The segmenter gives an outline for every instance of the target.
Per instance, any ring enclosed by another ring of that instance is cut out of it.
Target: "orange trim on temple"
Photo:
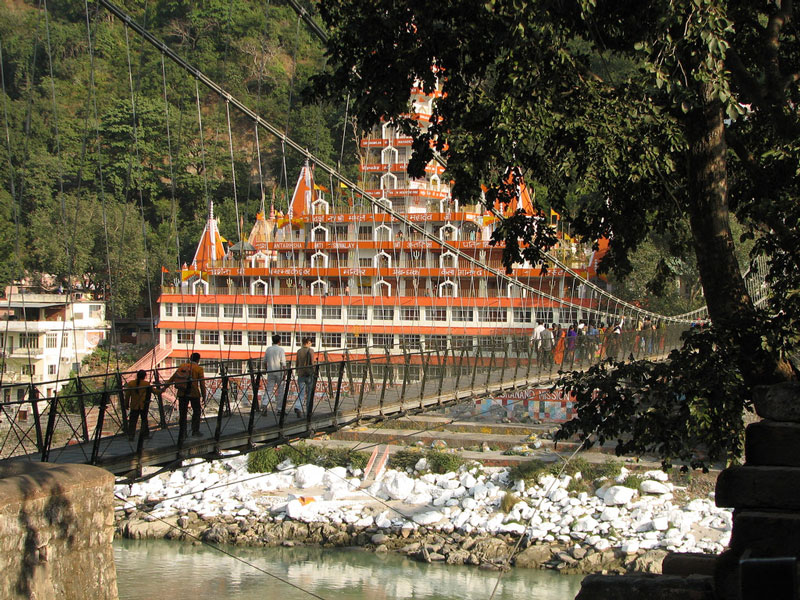
[[[509,335],[529,333],[535,324],[530,324],[526,327],[472,327],[453,326],[381,325],[352,324],[306,323],[235,323],[233,329],[231,323],[219,322],[193,322],[189,329],[197,331],[253,331],[278,332],[321,333],[319,332],[365,334],[370,333],[405,334],[416,335],[420,334],[441,335],[478,335],[485,336],[498,334]],[[189,325],[179,321],[162,321],[156,326],[160,329],[185,329]]]
[[[174,294],[164,293],[158,302],[165,303],[204,304],[236,304],[259,305],[288,304],[330,306],[429,306],[445,307],[449,306],[464,307],[495,307],[556,308],[561,307],[562,303],[538,298],[534,299],[522,298],[465,298],[414,296],[329,296],[324,298],[308,295],[283,295],[267,296],[218,294],[206,295]],[[590,308],[597,303],[590,299],[570,298],[571,304]],[[198,319],[194,317],[187,317],[186,324],[193,323]]]

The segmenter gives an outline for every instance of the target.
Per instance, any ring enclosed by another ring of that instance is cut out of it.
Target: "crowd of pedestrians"
[[[139,370],[134,378],[125,384],[123,392],[124,407],[128,414],[125,431],[130,441],[134,440],[137,426],[141,421],[140,430],[143,439],[149,437],[148,412],[152,393],[162,393],[173,386],[177,402],[179,427],[177,447],[181,448],[187,436],[188,415],[191,409],[191,437],[203,437],[201,421],[208,394],[204,369],[200,364],[201,354],[193,351],[188,361],[178,366],[171,376],[162,384],[149,382],[147,370]],[[264,387],[260,409],[264,414],[280,410],[286,392],[287,376],[290,371],[284,349],[280,345],[281,338],[277,334],[272,336],[272,344],[265,352],[261,365],[265,372]],[[313,338],[305,337],[295,359],[295,372],[297,388],[293,406],[294,414],[299,418],[312,413],[316,383],[315,356],[312,348]]]
[[[539,319],[531,337],[531,345],[538,364],[543,368],[555,365],[579,365],[598,361],[603,359],[622,360],[629,358],[648,358],[664,349],[664,332],[649,317],[636,326],[626,327],[624,319],[615,324],[589,322],[583,321],[565,326],[553,323],[547,324]]]

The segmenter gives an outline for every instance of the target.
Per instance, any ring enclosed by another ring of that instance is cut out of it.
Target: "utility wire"
[[[255,480],[269,475],[272,473],[259,473],[253,476],[234,480],[219,484],[214,484],[201,489],[182,493],[163,498],[159,502],[171,501],[179,499],[183,497],[199,494],[214,490]],[[385,445],[395,441],[421,433],[434,430],[439,427],[445,426],[454,422],[453,420],[436,426],[397,436],[379,444],[373,444],[362,448],[369,449],[376,446]],[[127,504],[131,504],[135,507],[148,506],[152,503],[146,502],[141,502],[136,504],[126,500]],[[521,399],[507,404],[510,406],[523,401]],[[293,447],[294,451],[300,451]],[[260,448],[264,450],[269,448]],[[159,475],[162,473],[158,473],[154,475]]]
[[[534,508],[534,512],[528,520],[528,524],[537,516],[544,500],[548,495],[562,475],[571,461],[583,447],[584,443],[580,443],[575,450],[563,463],[561,468],[558,473],[553,479],[545,492],[541,495],[537,504]],[[525,535],[521,534],[513,548],[506,558],[504,564],[504,568],[498,571],[498,576],[491,594],[488,600],[493,600],[497,591],[504,572],[509,567],[510,562],[517,552]]]
[[[254,569],[264,574],[311,596],[320,600],[326,600],[325,598],[288,580],[266,570],[216,545],[204,540],[188,531],[157,516],[149,512],[148,515],[173,529],[179,531],[188,537],[193,539],[214,550]],[[116,498],[124,501],[124,499],[115,493]]]

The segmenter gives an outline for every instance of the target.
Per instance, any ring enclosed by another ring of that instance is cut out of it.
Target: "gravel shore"
[[[133,538],[163,538],[188,541],[255,546],[293,545],[360,546],[380,552],[400,552],[421,561],[476,565],[485,568],[523,567],[556,569],[571,573],[659,572],[666,551],[720,553],[730,537],[732,512],[715,506],[711,497],[690,498],[661,471],[639,472],[636,488],[624,486],[628,473],[587,486],[573,485],[580,476],[539,475],[537,482],[511,481],[508,468],[467,464],[455,472],[436,474],[428,472],[424,457],[405,473],[388,469],[366,487],[360,470],[282,463],[276,473],[248,473],[246,456],[234,456],[213,462],[186,461],[181,469],[132,485],[117,485],[117,535]]]

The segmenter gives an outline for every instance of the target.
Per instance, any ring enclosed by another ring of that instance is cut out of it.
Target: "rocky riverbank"
[[[661,560],[667,551],[720,553],[730,536],[731,512],[717,508],[711,498],[696,498],[680,503],[675,500],[676,487],[662,471],[649,471],[632,478],[625,469],[615,478],[598,481],[593,485],[577,485],[582,475],[556,477],[542,473],[534,481],[512,480],[507,469],[465,465],[456,472],[437,474],[428,472],[424,457],[406,473],[389,469],[363,490],[362,471],[337,467],[327,470],[315,465],[280,464],[278,473],[248,473],[246,457],[237,456],[209,463],[188,464],[176,471],[137,484],[117,486],[117,534],[132,538],[157,538],[254,546],[294,545],[361,546],[379,552],[400,552],[418,560],[501,568],[508,564],[520,567],[545,567],[573,573],[660,572]]]

